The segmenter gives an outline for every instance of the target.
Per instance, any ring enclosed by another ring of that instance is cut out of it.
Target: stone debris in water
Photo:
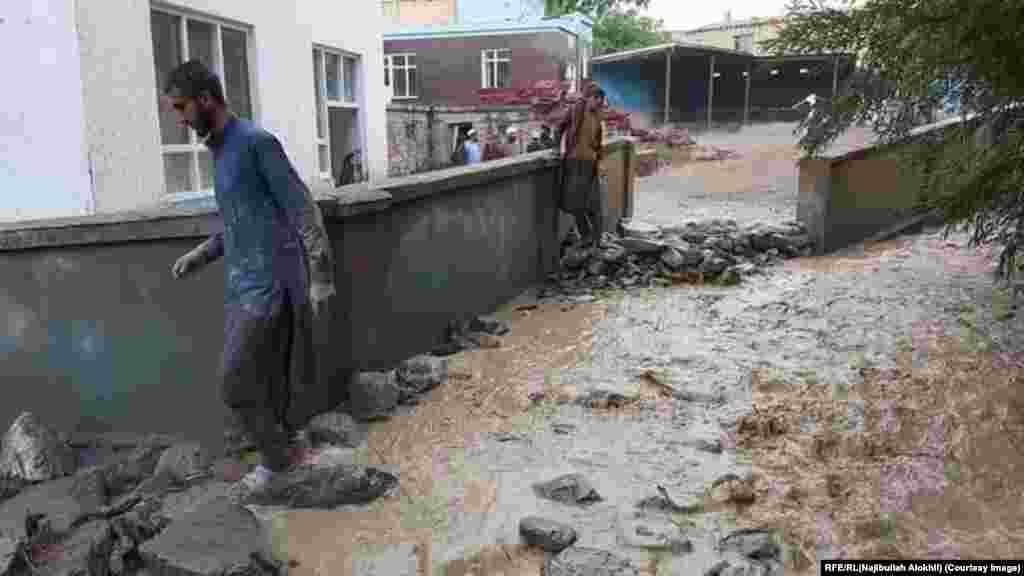
[[[30,482],[42,482],[73,473],[76,465],[74,453],[68,445],[60,440],[54,432],[45,426],[31,412],[24,412],[15,419],[0,444],[0,475]]]
[[[729,287],[777,258],[810,255],[813,245],[801,224],[794,223],[783,226],[755,225],[741,229],[735,221],[711,220],[699,223],[692,222],[680,227],[662,229],[646,223],[623,221],[621,237],[607,232],[596,246],[581,245],[575,240],[569,240],[564,250],[561,271],[549,277],[550,285],[543,290],[541,296],[561,295],[578,295],[589,290],[605,288],[625,288],[650,285],[660,278],[662,282],[713,282]]]
[[[533,485],[535,493],[540,497],[566,504],[585,506],[603,501],[602,497],[582,474],[567,474],[546,482]]]
[[[557,554],[575,543],[578,537],[576,530],[567,524],[535,516],[522,518],[519,524],[519,531],[528,545],[535,546],[551,553]]]
[[[571,547],[556,555],[550,555],[545,559],[543,576],[639,576],[640,572],[629,560],[607,551],[589,548]]]

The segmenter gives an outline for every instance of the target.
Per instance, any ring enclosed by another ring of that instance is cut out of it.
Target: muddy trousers
[[[561,196],[559,206],[561,210],[573,215],[577,229],[584,239],[599,240],[603,232],[603,224],[600,203],[600,181],[597,174],[597,167],[594,161],[569,158],[563,161],[561,173]]]
[[[307,315],[285,290],[257,312],[240,304],[230,304],[226,310],[224,351],[221,362],[221,398],[232,412],[236,423],[255,444],[261,455],[263,465],[277,472],[289,466],[291,433],[287,418],[291,394],[291,383],[302,376],[304,325]]]

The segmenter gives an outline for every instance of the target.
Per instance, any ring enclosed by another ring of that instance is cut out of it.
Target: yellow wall
[[[447,24],[455,21],[456,11],[455,0],[382,0],[383,13],[388,21],[392,24],[399,24],[405,26],[416,25]]]
[[[759,43],[775,37],[781,23],[765,20],[753,25],[738,27],[733,27],[716,30],[710,30],[702,32],[677,34],[676,40],[727,49],[735,49],[735,36],[753,33],[754,49],[756,54],[763,54],[764,50],[760,48]]]

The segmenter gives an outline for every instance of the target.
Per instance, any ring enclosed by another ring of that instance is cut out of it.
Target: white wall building
[[[380,0],[299,0],[295,2],[257,2],[238,0],[11,0],[0,4],[0,68],[10,82],[0,94],[0,221],[35,219],[136,209],[156,203],[212,196],[212,165],[209,153],[190,133],[176,126],[173,115],[160,107],[158,98],[169,70],[189,57],[203,59],[221,76],[231,108],[277,135],[302,177],[314,188],[330,186],[348,152],[360,149],[363,168],[370,181],[387,177],[387,153]]]

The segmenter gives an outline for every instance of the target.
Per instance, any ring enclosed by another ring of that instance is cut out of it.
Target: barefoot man
[[[215,195],[225,228],[175,262],[172,271],[175,278],[183,277],[222,257],[225,262],[225,339],[220,368],[222,398],[259,451],[263,462],[241,480],[235,495],[242,500],[260,492],[276,474],[290,468],[289,444],[294,426],[287,419],[292,389],[324,385],[322,378],[329,375],[318,358],[325,357],[327,306],[335,292],[332,254],[322,216],[309,191],[296,172],[277,138],[249,121],[237,117],[227,108],[220,80],[201,62],[192,60],[171,71],[165,89],[165,100],[177,113],[180,123],[196,132],[212,152],[215,165]]]

